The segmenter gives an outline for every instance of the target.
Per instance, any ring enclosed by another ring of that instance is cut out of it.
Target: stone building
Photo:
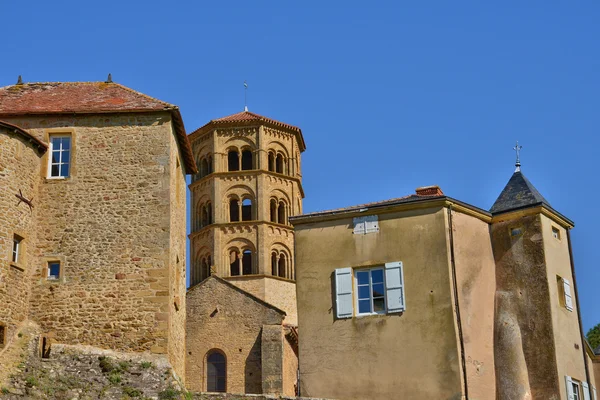
[[[187,352],[187,381],[191,389],[201,391],[224,391],[242,393],[294,394],[297,358],[295,354],[296,314],[294,248],[294,233],[288,217],[301,213],[303,196],[300,154],[306,149],[301,129],[244,110],[240,113],[213,120],[189,135],[198,170],[189,187],[191,194],[191,227],[190,242],[191,256],[190,289],[188,293]],[[218,386],[211,374],[212,358],[218,360],[224,378]],[[241,324],[245,329],[237,334],[230,335],[223,333],[237,331]],[[241,301],[232,303],[232,294]],[[243,322],[254,314],[253,322]],[[277,343],[266,346],[276,337]],[[208,279],[214,275],[219,279]]]
[[[573,222],[552,208],[521,172],[519,163],[516,171],[489,212],[447,196],[436,186],[417,189],[416,194],[401,198],[330,211],[316,212],[291,218],[295,229],[298,315],[300,330],[299,354],[300,388],[303,396],[349,399],[431,398],[438,399],[535,399],[596,400],[597,370],[582,334],[570,237]]]
[[[0,89],[0,241],[0,323],[1,345],[8,344],[19,324],[28,318],[38,322],[43,332],[41,353],[47,354],[53,343],[86,344],[123,351],[146,351],[166,355],[179,375],[185,377],[185,251],[186,239],[185,216],[186,188],[185,175],[197,172],[194,159],[178,108],[112,82],[105,82],[20,83]]]

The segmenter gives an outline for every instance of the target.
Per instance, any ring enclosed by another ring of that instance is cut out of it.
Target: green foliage
[[[181,393],[181,392],[171,387],[170,387],[159,393],[158,394],[159,400],[174,400],[178,399]]]
[[[123,393],[128,396],[132,398],[136,397],[140,397],[142,396],[142,392],[139,390],[129,386],[124,386],[122,389]]]
[[[588,331],[586,337],[592,348],[592,349],[596,349],[600,344],[600,323]]]
[[[153,363],[151,362],[146,361],[142,361],[141,364],[140,363],[142,369],[147,369],[153,367]]]
[[[5,387],[2,387],[0,391],[1,391],[2,394],[7,394],[9,393],[9,389]]]
[[[109,382],[112,384],[116,384],[120,383],[122,379],[119,371],[112,371],[108,377]]]
[[[126,372],[128,371],[130,367],[130,363],[126,361],[122,361],[120,362],[119,363],[119,367],[120,371]]]
[[[36,377],[32,375],[28,375],[25,380],[26,386],[30,388],[34,386],[37,386],[38,384]]]
[[[115,370],[115,366],[111,359],[107,357],[103,356],[98,357],[100,362],[99,361],[100,369],[101,367],[103,373],[109,373]]]

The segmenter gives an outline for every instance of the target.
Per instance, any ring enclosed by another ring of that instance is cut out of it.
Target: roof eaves
[[[573,227],[576,226],[574,222],[553,208],[546,202],[540,202],[531,204],[499,211],[490,213],[494,217],[509,213],[516,212],[532,208],[542,207],[553,213],[561,219],[563,220]]]
[[[22,128],[16,125],[8,123],[4,121],[0,121],[0,126],[10,130],[20,135],[29,142],[37,149],[40,154],[44,154],[48,149],[48,145],[38,139]]]

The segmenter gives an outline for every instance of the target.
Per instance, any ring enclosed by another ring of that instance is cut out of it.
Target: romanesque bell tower
[[[190,286],[194,286],[213,274],[221,277],[264,300],[284,308],[277,299],[272,298],[268,292],[274,281],[270,283],[258,282],[266,278],[275,278],[280,281],[295,281],[294,252],[294,231],[288,220],[289,216],[301,214],[303,194],[300,155],[306,149],[301,129],[244,110],[244,112],[213,120],[189,135],[199,171],[190,184],[191,198],[191,263]],[[295,314],[295,310],[286,310],[289,316]]]

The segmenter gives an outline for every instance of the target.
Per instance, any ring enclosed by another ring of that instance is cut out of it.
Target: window
[[[557,276],[558,291],[561,298],[561,305],[565,307],[569,311],[573,311],[573,302],[571,292],[570,283],[567,279]]]
[[[240,220],[239,215],[239,203],[237,199],[231,199],[230,202],[230,222],[236,222]]]
[[[252,151],[248,150],[243,150],[242,153],[242,170],[252,170],[253,168],[253,158]]]
[[[4,325],[0,324],[0,349],[4,348],[6,343],[6,328]]]
[[[249,250],[244,250],[242,256],[242,263],[243,275],[248,275],[252,274],[252,252]]]
[[[236,276],[240,275],[240,261],[239,254],[237,251],[234,251],[230,252],[230,276]]]
[[[511,228],[510,231],[511,236],[514,237],[522,235],[522,228],[520,227],[516,227],[518,228]]]
[[[336,300],[336,314],[338,318],[348,318],[356,316],[397,313],[405,311],[405,300],[403,270],[403,262],[390,262],[381,267],[351,269],[353,268],[344,268],[336,269],[335,274]]]
[[[378,215],[371,215],[367,216],[353,218],[354,229],[353,232],[355,234],[363,234],[374,233],[379,231],[378,220]]]
[[[226,392],[226,360],[224,354],[216,350],[211,350],[207,356],[207,392]]]
[[[360,270],[356,270],[354,278],[355,278],[356,307],[358,315],[365,314],[383,314],[386,310],[385,303],[384,272],[383,268],[374,268],[376,269]]]
[[[22,245],[21,245],[23,238],[19,237],[18,235],[14,235],[13,241],[12,262],[16,264],[20,262]]]
[[[69,177],[70,169],[71,137],[68,135],[50,135],[49,172],[48,177],[53,178],[65,178]]]
[[[552,236],[556,239],[560,240],[560,232],[558,228],[554,227],[552,227]]]
[[[236,171],[240,170],[239,153],[235,150],[230,150],[228,153],[228,170],[231,171]]]
[[[252,216],[252,202],[251,200],[246,198],[242,202],[242,221],[249,221],[253,219]]]
[[[565,376],[567,393],[567,400],[590,400],[590,394],[589,387],[588,383],[579,381],[569,376]]]
[[[47,279],[50,280],[58,280],[60,277],[60,262],[56,261],[53,261],[48,263],[48,272]]]

